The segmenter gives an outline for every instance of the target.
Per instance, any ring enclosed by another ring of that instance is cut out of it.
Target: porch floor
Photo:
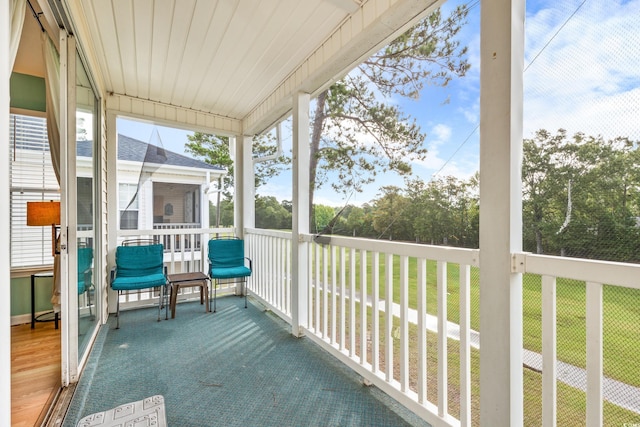
[[[158,394],[164,396],[168,426],[427,426],[429,425],[375,387],[364,386],[360,377],[309,340],[294,338],[290,333],[290,327],[278,317],[251,302],[246,310],[242,298],[229,296],[217,299],[217,313],[206,313],[198,302],[178,304],[175,319],[156,321],[157,308],[133,310],[121,313],[120,330],[115,330],[114,316],[100,331],[63,423],[67,427],[75,427],[78,421],[87,415]]]

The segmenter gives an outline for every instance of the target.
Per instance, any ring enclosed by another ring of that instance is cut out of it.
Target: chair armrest
[[[110,275],[110,285],[114,281],[116,273],[116,268],[115,266],[111,268]]]
[[[252,272],[252,260],[248,257],[244,257],[247,261],[248,260],[249,264],[249,268]]]

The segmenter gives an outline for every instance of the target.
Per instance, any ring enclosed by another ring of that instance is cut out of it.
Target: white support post
[[[0,155],[0,162],[8,167],[1,168],[2,172],[0,179],[0,197],[0,233],[3,237],[4,244],[0,244],[0,281],[6,285],[2,287],[0,299],[0,342],[4,343],[0,348],[0,401],[0,425],[11,426],[11,344],[11,339],[10,292],[11,288],[10,283],[10,208],[9,151],[8,147],[3,145]],[[9,100],[10,85],[9,85],[11,70],[9,66],[10,47],[10,2],[6,0],[0,0],[0,128],[3,134],[0,140],[8,142],[9,132],[10,98]]]
[[[241,135],[235,138],[234,151],[234,191],[235,195],[234,202],[234,224],[237,237],[244,238],[245,228],[253,227],[255,223],[255,187],[254,172],[252,156],[252,144],[253,140],[252,136]],[[236,285],[236,293],[240,295],[243,291],[241,282]]]
[[[309,288],[308,265],[308,243],[302,241],[301,236],[309,233],[309,166],[310,160],[309,109],[310,95],[303,93],[299,93],[293,96],[293,148],[292,193],[293,197],[292,228],[292,273],[293,281],[291,290],[292,312],[292,335],[301,336],[304,329],[308,327],[308,296]]]
[[[522,292],[522,275],[511,271],[511,254],[521,252],[522,244],[521,180],[524,24],[525,0],[496,0],[483,4],[481,15],[481,50],[480,145],[480,194],[482,201],[480,220],[480,248],[483,254],[480,258],[480,319],[481,341],[480,364],[480,426],[516,425],[523,425]]]
[[[252,148],[253,140],[253,136],[243,136],[242,146],[244,147],[242,152],[243,172],[243,200],[242,219],[244,228],[255,228],[255,174]],[[244,235],[244,229],[242,234]]]
[[[244,228],[243,217],[244,195],[244,176],[243,172],[244,168],[243,160],[244,138],[241,136],[237,137],[229,137],[229,151],[234,164],[234,224],[235,232],[238,237],[242,237]]]
[[[209,193],[211,182],[211,176],[210,172],[206,172],[205,183],[200,185],[200,205],[199,216],[200,228],[210,228],[209,213],[209,209],[210,205],[209,198]]]
[[[117,234],[119,221],[118,200],[119,188],[117,172],[117,126],[116,113],[112,111],[107,111],[106,117],[107,141],[107,159],[106,163],[107,171],[107,238],[108,240],[107,245],[109,249],[107,258],[108,266],[108,281],[110,277],[111,268],[115,266],[115,254],[118,243],[118,239]],[[118,295],[117,291],[111,289],[110,282],[106,284],[108,305],[106,314],[111,313],[116,313],[116,308]]]

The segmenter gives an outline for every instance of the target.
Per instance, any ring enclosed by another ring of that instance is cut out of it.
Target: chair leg
[[[117,321],[116,329],[119,329],[119,317],[120,319],[119,312],[119,303],[121,292],[119,289],[117,292],[117,311],[116,315]]]
[[[91,289],[90,287],[86,289],[87,299],[87,303],[90,313],[90,317],[92,321],[94,318],[91,307],[91,302],[90,295]]]
[[[243,281],[244,292],[245,306],[245,310],[247,307],[247,296],[248,292],[247,287],[247,282],[246,277]]]
[[[158,317],[157,321],[160,322],[161,320],[161,311],[163,302],[164,294],[164,286],[160,286],[159,300],[158,307]]]
[[[217,289],[218,281],[219,280],[215,279],[215,283],[213,284],[214,290],[214,308],[213,312],[215,313],[217,309],[216,303],[217,299]]]

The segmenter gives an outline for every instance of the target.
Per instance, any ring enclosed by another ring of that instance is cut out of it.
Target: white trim
[[[242,123],[238,120],[213,114],[142,99],[132,97],[120,94],[109,94],[106,98],[106,107],[109,113],[119,116],[132,118],[187,130],[197,130],[209,133],[230,136],[242,133]]]

